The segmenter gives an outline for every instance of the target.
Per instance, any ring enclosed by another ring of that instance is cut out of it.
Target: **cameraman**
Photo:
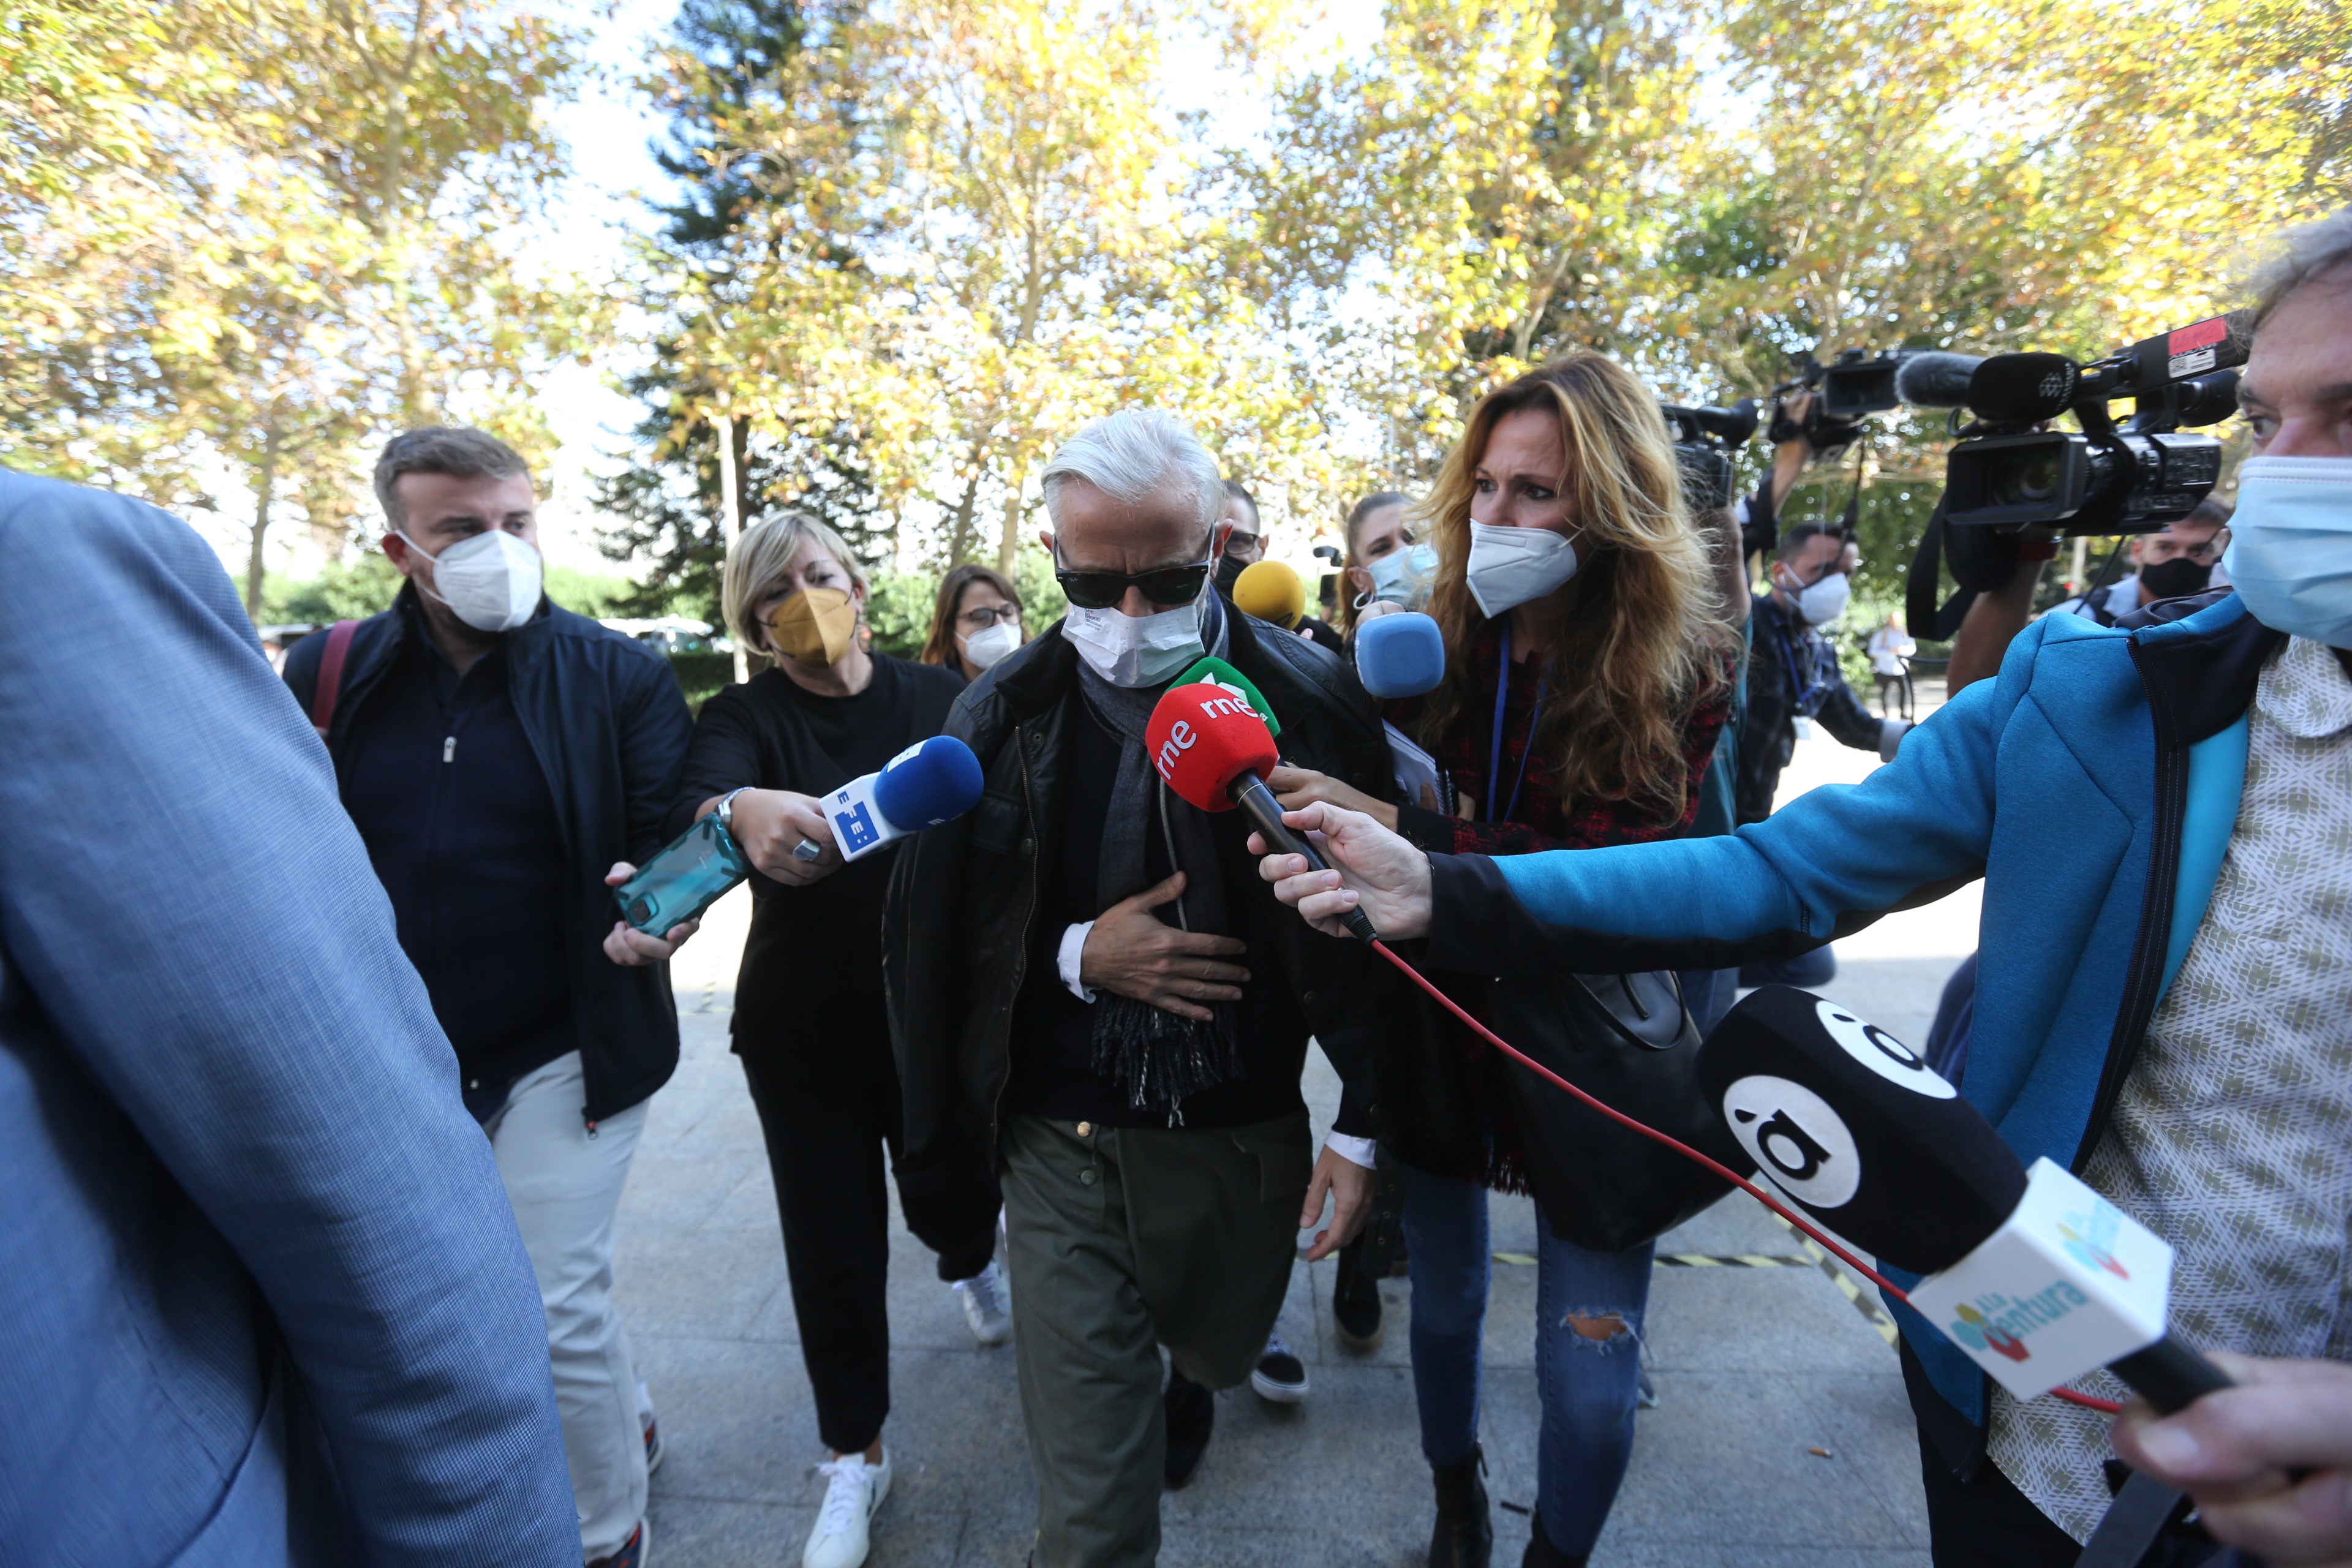
[[[2107,586],[2061,603],[2049,613],[2086,616],[2107,626],[2156,602],[2205,593],[2228,542],[2225,530],[2232,510],[2228,502],[2209,495],[2190,514],[2152,533],[2133,536],[2126,548],[2133,573]]]
[[[1962,1089],[2026,1162],[2044,1155],[2069,1166],[2174,1246],[2173,1326],[2187,1342],[2270,1357],[2352,1360],[2352,924],[2342,916],[2352,868],[2352,210],[2292,234],[2263,292],[2240,397],[2258,453],[2242,475],[2229,566],[2237,592],[2172,603],[2137,632],[2049,616],[2015,639],[1996,679],[1969,687],[1865,784],[1822,788],[1737,836],[1501,858],[1425,854],[1362,816],[1318,805],[1288,819],[1322,833],[1350,885],[1285,856],[1263,863],[1279,895],[1326,928],[1357,902],[1389,937],[1429,936],[1428,963],[1502,974],[1654,967],[1800,953],[1855,925],[1984,876],[1981,981]],[[2018,1405],[1916,1313],[1896,1306],[1938,1567],[2069,1565],[2107,1507],[2105,1422],[2053,1400]],[[2123,1386],[2103,1372],[2084,1386],[2113,1397]]]
[[[1836,653],[1819,630],[1842,618],[1850,597],[1851,572],[1857,563],[1842,534],[1821,522],[1798,523],[1780,542],[1768,574],[1769,592],[1755,600],[1746,714],[1740,732],[1737,816],[1742,826],[1769,817],[1780,775],[1793,755],[1799,716],[1818,720],[1840,742],[1891,759],[1909,722],[1871,716],[1845,680]]]

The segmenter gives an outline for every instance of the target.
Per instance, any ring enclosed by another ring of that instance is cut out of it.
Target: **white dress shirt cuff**
[[[1059,944],[1057,957],[1057,969],[1060,979],[1074,995],[1089,1004],[1097,1000],[1096,992],[1082,983],[1082,951],[1094,921],[1067,925]]]
[[[1327,1135],[1325,1147],[1357,1166],[1368,1169],[1375,1167],[1376,1143],[1374,1139],[1356,1136],[1332,1131]]]

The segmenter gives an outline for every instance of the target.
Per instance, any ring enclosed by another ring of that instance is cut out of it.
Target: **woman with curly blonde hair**
[[[1270,782],[1289,809],[1320,799],[1370,814],[1432,852],[1497,855],[1627,843],[1683,835],[1696,821],[1704,774],[1729,709],[1737,646],[1706,534],[1689,509],[1656,398],[1630,371],[1597,353],[1563,356],[1491,393],[1478,404],[1418,518],[1439,559],[1430,611],[1443,628],[1448,657],[1444,682],[1389,716],[1433,753],[1452,782],[1451,811],[1378,803],[1324,776],[1285,767]],[[1482,1048],[1464,1031],[1456,1060],[1469,1083],[1455,1101],[1484,1124],[1443,1142],[1487,1152],[1479,1169],[1413,1171],[1404,1217],[1413,1294],[1411,1342],[1424,1454],[1433,1467],[1438,1502],[1431,1568],[1486,1568],[1493,1547],[1477,1442],[1481,1340],[1488,1283],[1487,1189],[1527,1191],[1510,1079],[1486,1068]],[[1585,1562],[1629,1460],[1652,1246],[1603,1254],[1566,1242],[1540,1225],[1537,1370],[1543,1411],[1528,1568]],[[1481,979],[1442,975],[1449,990],[1476,1004]]]

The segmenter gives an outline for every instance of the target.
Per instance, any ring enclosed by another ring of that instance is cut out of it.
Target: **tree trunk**
[[[952,513],[949,532],[949,566],[950,570],[965,563],[971,552],[973,523],[979,480],[977,467],[968,478],[964,490]]]
[[[426,40],[432,17],[432,0],[415,0],[408,45],[397,71],[390,75],[384,138],[385,158],[378,186],[374,234],[389,262],[388,279],[398,360],[398,395],[403,424],[413,427],[430,423],[424,381],[423,353],[414,319],[412,264],[404,217],[409,94]]]
[[[1023,509],[1023,499],[1029,459],[1025,451],[1017,458],[1003,513],[996,569],[1009,579],[1013,576],[1019,542],[1018,531]]]
[[[246,590],[246,608],[257,626],[261,622],[265,566],[264,545],[273,503],[280,440],[278,426],[274,416],[268,427],[256,484],[256,508],[250,535]]]
[[[742,510],[735,424],[730,415],[717,416],[716,426],[719,441],[721,479],[722,526],[726,555],[731,558],[741,532]],[[734,650],[734,677],[737,684],[746,683],[750,677],[748,651],[739,644]]]

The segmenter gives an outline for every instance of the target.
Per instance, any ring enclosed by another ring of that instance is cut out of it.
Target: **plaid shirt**
[[[1540,661],[1514,662],[1506,695],[1499,774],[1492,796],[1502,821],[1472,820],[1413,806],[1400,808],[1400,832],[1432,853],[1505,855],[1637,843],[1680,837],[1696,823],[1704,778],[1731,705],[1728,663],[1724,685],[1685,720],[1682,738],[1686,797],[1680,816],[1667,820],[1633,801],[1585,797],[1564,803],[1557,793],[1555,770],[1526,753],[1536,715]],[[1491,735],[1488,706],[1484,713],[1468,714],[1430,751],[1481,818],[1486,815]],[[1499,623],[1489,621],[1472,648],[1474,690],[1492,691],[1497,676],[1500,649]],[[1419,700],[1392,704],[1389,717],[1410,734]],[[1525,766],[1515,808],[1508,801]]]

